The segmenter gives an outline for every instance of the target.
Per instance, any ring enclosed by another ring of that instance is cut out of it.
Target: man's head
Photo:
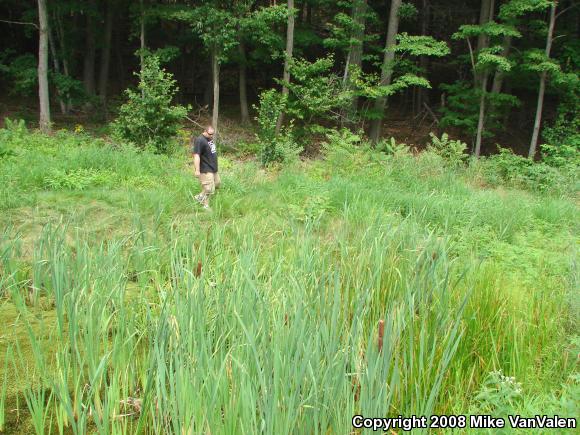
[[[208,125],[205,129],[202,134],[208,139],[212,139],[214,136],[215,132],[214,128],[210,125]]]

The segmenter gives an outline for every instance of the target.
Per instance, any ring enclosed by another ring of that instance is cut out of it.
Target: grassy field
[[[225,156],[221,161],[222,188],[212,202],[212,212],[205,212],[190,198],[199,191],[184,153],[167,158],[113,146],[84,134],[60,132],[50,138],[17,129],[1,131],[4,144],[0,167],[0,432],[97,434],[350,433],[352,415],[381,416],[483,413],[497,416],[547,414],[578,418],[580,409],[578,264],[578,204],[573,194],[539,193],[490,184],[485,162],[454,168],[433,154],[387,156],[381,153],[338,147],[323,158],[264,172],[254,161]]]

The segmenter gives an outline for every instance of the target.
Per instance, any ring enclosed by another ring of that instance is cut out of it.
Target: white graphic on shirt
[[[217,150],[216,151],[216,146],[213,140],[212,140],[208,142],[209,147],[210,145],[210,150],[212,154],[215,154]]]

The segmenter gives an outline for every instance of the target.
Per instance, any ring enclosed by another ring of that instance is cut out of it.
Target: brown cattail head
[[[198,262],[196,271],[195,276],[198,277],[201,275],[202,269],[202,263],[200,262]]]
[[[352,390],[354,394],[354,401],[357,402],[359,401],[361,389],[361,386],[356,376],[355,375],[352,379],[351,386],[352,384]]]
[[[378,351],[381,352],[382,352],[383,345],[384,325],[384,320],[380,319],[378,323]]]

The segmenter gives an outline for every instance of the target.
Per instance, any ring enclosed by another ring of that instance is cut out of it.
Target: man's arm
[[[194,160],[194,162],[195,176],[198,177],[200,176],[200,158],[199,154],[195,153],[193,154]]]
[[[198,137],[193,141],[193,145],[192,149],[194,164],[195,176],[198,177],[200,176],[200,161],[201,145]]]

